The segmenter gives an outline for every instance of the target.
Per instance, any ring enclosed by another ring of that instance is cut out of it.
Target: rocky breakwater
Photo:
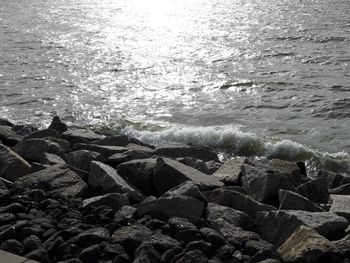
[[[153,146],[147,145],[123,135],[105,136],[83,129],[69,128],[56,117],[47,129],[39,130],[29,125],[15,125],[2,119],[0,124],[0,249],[40,262],[111,262],[115,263],[134,262],[246,262],[250,263],[261,262],[349,262],[350,254],[350,175],[320,171],[317,178],[308,178],[303,163],[288,162],[276,159],[268,160],[236,158],[220,163],[215,151],[209,147],[166,142]]]

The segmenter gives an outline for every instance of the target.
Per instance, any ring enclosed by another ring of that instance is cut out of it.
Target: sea
[[[29,123],[42,128],[48,126],[53,116],[57,115],[69,125],[90,128],[106,134],[122,133],[147,143],[156,144],[162,141],[174,141],[196,144],[206,144],[218,150],[223,159],[233,156],[245,156],[261,158],[276,158],[306,162],[311,172],[321,168],[350,174],[350,0],[125,0],[0,0],[0,117],[19,123]]]

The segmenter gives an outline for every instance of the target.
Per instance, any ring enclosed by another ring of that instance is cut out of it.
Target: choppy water
[[[56,113],[67,122],[82,125],[90,125],[105,130],[118,130],[150,142],[164,139],[203,143],[228,148],[239,154],[254,154],[298,159],[325,158],[336,160],[344,168],[350,170],[350,45],[350,0],[317,0],[301,1],[273,0],[28,0],[0,0],[0,116],[19,122],[47,125]]]

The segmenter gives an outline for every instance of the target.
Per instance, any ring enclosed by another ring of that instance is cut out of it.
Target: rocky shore
[[[274,159],[234,158],[224,162],[219,161],[217,153],[209,147],[168,142],[163,142],[158,145],[148,145],[123,135],[104,136],[89,130],[68,127],[56,116],[47,129],[39,130],[30,125],[15,125],[0,118],[0,249],[43,263],[56,262],[84,263],[107,262],[115,263],[142,262],[192,262],[196,263],[235,262],[261,263],[296,262],[350,262],[350,175],[319,171],[317,178],[308,178],[304,164]]]

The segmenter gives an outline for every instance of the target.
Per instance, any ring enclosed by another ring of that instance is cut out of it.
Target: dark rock
[[[320,207],[316,205],[306,198],[294,192],[289,191],[281,189],[279,192],[280,207],[278,208],[281,210],[301,210],[313,212],[325,212],[325,210]]]
[[[89,177],[88,183],[91,188],[97,193],[103,194],[112,192],[123,193],[127,193],[132,200],[139,202],[143,200],[144,198],[143,194],[137,189],[130,185],[118,174],[116,170],[109,166],[100,162],[94,161],[91,164],[91,171]]]
[[[302,226],[295,230],[291,236],[277,249],[282,258],[283,262],[343,262],[339,254],[339,252],[330,241],[318,234],[314,229]]]
[[[79,151],[74,151],[69,153],[62,156],[63,158],[69,165],[84,171],[90,171],[90,165],[92,161],[98,161],[105,162],[105,160],[103,156],[99,153],[93,151],[83,150],[77,150]]]
[[[140,151],[148,153],[153,156],[154,155],[155,155],[154,147],[153,146],[142,143],[140,145],[140,142],[136,143],[131,142],[127,145],[127,149],[128,148],[132,150]],[[133,140],[132,138],[131,141]]]
[[[341,174],[326,170],[319,170],[317,176],[318,177],[324,178],[327,183],[327,188],[336,188],[344,184],[350,183],[350,177],[345,175]]]
[[[27,192],[27,194],[32,200],[40,202],[47,198],[47,194],[41,189],[32,189]]]
[[[16,240],[14,239],[10,239],[5,241],[1,244],[0,249],[17,255],[23,255],[24,251],[24,248],[22,244]]]
[[[131,149],[122,153],[118,153],[111,155],[108,159],[107,163],[112,166],[116,166],[125,162],[136,159],[146,159],[151,157],[153,155],[149,153],[144,151]]]
[[[241,171],[242,167],[245,162],[245,159],[241,158],[234,158],[226,162],[212,175],[216,177],[226,185],[239,185],[240,183]]]
[[[208,262],[208,258],[204,255],[202,251],[198,250],[192,250],[194,251],[190,251],[184,254],[182,257],[175,261],[175,263],[206,263]]]
[[[245,247],[244,250],[245,254],[252,256],[258,252],[261,251],[265,250],[269,250],[273,249],[273,245],[263,240],[250,240],[245,243]]]
[[[51,165],[60,164],[64,165],[67,163],[59,156],[54,154],[48,153],[44,153],[40,161],[41,164],[46,164]]]
[[[192,222],[194,222],[202,216],[204,208],[204,203],[196,199],[190,197],[184,196],[178,196],[176,197],[159,198],[153,201],[141,204],[139,204],[137,208],[137,212],[138,216],[150,215],[155,218],[163,220],[167,220],[172,217],[181,217],[186,218]]]
[[[29,174],[20,178],[15,181],[15,186],[19,188],[39,188],[52,193],[58,193],[62,195],[78,197],[87,195],[88,189],[87,184],[76,174],[68,169],[63,165],[53,165],[53,166],[35,173]]]
[[[24,238],[31,235],[36,236],[40,238],[41,238],[44,232],[45,232],[43,228],[41,226],[37,225],[33,225],[31,226],[23,227],[21,231],[21,236]]]
[[[5,119],[0,119],[0,126],[7,126],[12,127],[15,125],[9,121]]]
[[[336,213],[337,215],[345,217],[349,222],[350,220],[350,195],[331,195],[330,199],[332,200],[332,204],[330,210],[328,211]]]
[[[157,146],[155,151],[155,155],[165,156],[173,158],[184,157],[190,157],[207,161],[213,160],[217,161],[218,157],[214,150],[208,147],[204,146],[192,146],[184,144],[173,142],[162,142]]]
[[[160,260],[161,255],[160,254],[155,248],[152,244],[143,242],[140,246],[139,246],[135,252],[135,258],[134,262],[137,263],[142,263],[147,262],[148,259],[149,261],[150,262],[159,262]],[[146,258],[146,262],[145,260]]]
[[[278,259],[279,257],[278,253],[273,249],[262,249],[264,250],[259,250],[259,251],[249,258],[249,262],[253,263],[260,262],[264,260],[271,259]]]
[[[241,228],[234,225],[222,219],[219,219],[216,223],[215,221],[214,227],[221,233],[224,238],[228,240],[230,244],[243,246],[241,245],[245,244],[248,240],[259,240],[260,236],[256,233],[251,231],[246,231]]]
[[[30,235],[29,237],[25,237],[23,243],[24,248],[27,253],[38,249],[43,248],[43,245],[41,241],[38,237],[34,235]]]
[[[188,243],[195,241],[198,241],[202,239],[202,236],[200,231],[196,229],[185,229],[177,232],[174,236],[176,239],[187,244]]]
[[[5,241],[10,239],[14,239],[16,235],[15,227],[6,225],[5,224],[6,228],[4,230],[0,231],[0,243],[4,242]]]
[[[328,186],[327,182],[325,178],[318,178],[309,181],[301,185],[297,188],[297,192],[303,196],[307,198],[313,202],[320,203],[327,203],[328,201],[329,195],[328,190]]]
[[[176,246],[172,248],[163,253],[160,260],[162,263],[166,263],[171,262],[174,257],[182,252],[182,248],[180,246]]]
[[[163,158],[158,158],[156,165],[154,169],[153,181],[155,188],[160,194],[188,180],[192,181],[202,190],[207,190],[223,186],[223,183],[214,177],[205,174],[191,167],[185,165],[174,160]]]
[[[0,125],[0,140],[5,144],[3,145],[9,146],[11,147],[15,145],[21,140],[22,140],[22,136],[17,135],[12,129],[12,127],[4,125]]]
[[[148,237],[144,242],[144,244],[149,244],[151,245],[159,251],[161,252],[165,252],[165,251],[170,249],[175,246],[181,246],[181,243],[178,241],[174,239],[169,236],[160,234],[155,234],[155,235]]]
[[[58,131],[59,133],[63,133],[63,132],[67,131],[67,125],[61,121],[59,117],[58,116],[54,116],[51,123],[48,128],[48,129],[52,129]]]
[[[31,165],[25,160],[20,156],[9,148],[1,144],[0,145],[0,177],[2,177],[12,182],[16,180],[16,179],[29,173],[31,169]]]
[[[83,207],[90,207],[92,206],[97,207],[102,205],[106,205],[112,208],[117,211],[118,210],[122,207],[126,205],[129,205],[129,198],[127,194],[112,193],[104,195],[93,197],[83,200]]]
[[[215,248],[217,248],[223,246],[226,242],[224,238],[220,233],[213,229],[209,228],[201,228],[200,231],[205,241],[209,242]]]
[[[211,243],[206,242],[202,241],[195,241],[188,243],[186,246],[186,251],[199,250],[203,252],[204,254],[209,255],[210,255],[212,251],[212,247]]]
[[[127,254],[124,254],[116,256],[114,260],[113,259],[113,263],[131,263],[132,261],[128,255]]]
[[[219,161],[209,160],[211,161],[207,161],[206,164],[207,167],[210,175],[212,175],[214,173],[221,167],[222,163],[218,162]]]
[[[164,193],[161,197],[165,197],[163,198],[169,197],[186,196],[190,197],[195,198],[203,202],[208,203],[208,201],[206,197],[201,193],[197,185],[192,181],[185,181],[185,182],[179,185],[178,185]]]
[[[99,145],[83,143],[76,143],[78,144],[74,144],[72,149],[75,151],[80,150],[87,150],[97,152],[101,154],[107,159],[111,156],[118,153],[122,153],[128,151],[129,149],[125,147],[121,146],[111,146]]]
[[[115,136],[110,136],[91,142],[94,144],[98,145],[115,146],[127,146],[127,145],[129,142],[129,140],[127,136],[125,135],[113,135]]]
[[[224,245],[220,247],[217,251],[217,257],[224,260],[225,259],[231,259],[233,254],[235,250],[235,247],[234,247],[230,245]]]
[[[50,137],[59,137],[59,132],[55,131],[57,130],[49,129],[43,129],[45,130],[41,130],[33,132],[23,138],[26,140],[27,139],[41,138]]]
[[[92,244],[98,243],[102,241],[108,240],[110,236],[108,229],[99,227],[100,228],[92,228],[85,231],[79,234],[76,238],[76,243],[81,245]]]
[[[15,215],[11,213],[8,213],[4,212],[6,213],[1,213],[0,216],[0,225],[4,225],[12,222],[16,220],[16,216]]]
[[[121,224],[127,223],[129,221],[135,216],[137,209],[133,207],[129,206],[124,206],[118,210],[115,214],[114,219],[116,223]]]
[[[96,245],[92,245],[84,249],[80,254],[79,258],[84,262],[89,263],[93,263],[97,262],[100,256],[101,252],[99,246],[100,245],[94,244]]]
[[[101,135],[99,135],[90,130],[84,129],[70,129],[67,131],[63,132],[62,137],[64,139],[71,142],[72,144],[77,143],[82,143],[89,142],[97,140],[102,139],[105,137]]]
[[[188,219],[177,217],[171,217],[167,222],[170,226],[173,231],[175,232],[188,229],[196,229],[196,226],[190,222],[189,223]]]
[[[44,249],[43,248],[36,250],[32,251],[24,256],[25,257],[29,259],[35,260],[41,263],[50,263],[50,260],[47,251]]]
[[[329,189],[329,193],[331,194],[342,195],[350,195],[350,183],[349,183],[342,185],[338,187],[331,189]]]
[[[64,242],[63,238],[59,236],[54,236],[56,237],[52,238],[51,237],[45,241],[44,245],[43,243],[45,249],[47,250],[50,255],[55,254],[56,251],[58,247],[64,243]]]
[[[19,203],[11,203],[10,205],[4,206],[0,208],[0,213],[13,213],[11,214],[23,213],[27,212],[27,210],[24,206]]]
[[[189,157],[186,157],[182,158],[176,158],[176,162],[177,161],[193,168],[196,169],[205,174],[210,174],[210,172],[205,162],[202,160]]]
[[[338,249],[345,258],[350,258],[350,235],[348,235],[343,238],[339,240],[333,241],[332,242],[336,249]]]
[[[107,243],[103,250],[103,253],[108,256],[115,256],[124,254],[125,252],[124,248],[119,244],[111,244]]]

